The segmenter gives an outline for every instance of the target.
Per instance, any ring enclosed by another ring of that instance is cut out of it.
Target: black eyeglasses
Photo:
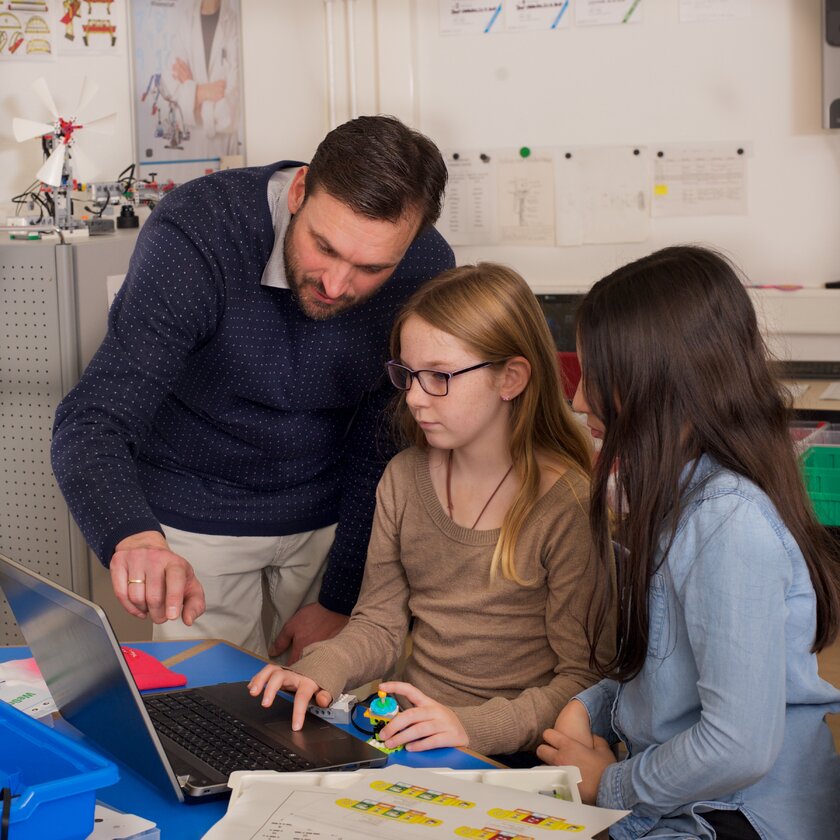
[[[410,390],[413,379],[417,380],[424,392],[432,396],[447,396],[451,378],[469,372],[497,364],[497,362],[486,361],[454,372],[448,372],[429,369],[413,370],[391,359],[386,365],[391,383],[398,389],[404,391]]]

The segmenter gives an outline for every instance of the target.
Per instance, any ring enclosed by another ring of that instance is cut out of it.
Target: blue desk
[[[183,804],[165,796],[120,763],[121,781],[115,785],[98,791],[97,796],[103,802],[122,811],[133,813],[154,821],[160,827],[162,840],[189,840],[200,837],[223,816],[227,807],[227,799],[197,804]],[[263,660],[224,642],[210,640],[202,642],[189,641],[128,643],[132,647],[143,650],[155,656],[171,669],[186,676],[190,687],[247,680],[264,664]],[[399,763],[419,767],[447,767],[455,769],[484,768],[498,766],[469,751],[449,748],[416,753],[399,752],[389,756],[389,763]],[[0,662],[29,657],[27,647],[0,648]],[[70,725],[62,721],[56,724],[66,732],[74,731]],[[358,737],[364,737],[351,727],[342,727]]]

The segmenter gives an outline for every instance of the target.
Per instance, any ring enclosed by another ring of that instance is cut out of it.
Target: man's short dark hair
[[[408,127],[395,117],[379,115],[358,117],[333,129],[319,145],[310,163],[306,178],[306,194],[310,195],[320,188],[359,214],[372,219],[394,222],[416,209],[422,216],[421,227],[435,222],[440,215],[447,176],[446,166],[436,145],[424,135]]]

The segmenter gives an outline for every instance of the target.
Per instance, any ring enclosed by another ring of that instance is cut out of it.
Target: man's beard
[[[291,236],[296,219],[294,214],[289,222],[284,238],[283,252],[285,273],[291,292],[301,311],[308,317],[314,320],[326,320],[336,316],[363,302],[371,295],[361,297],[347,293],[334,299],[332,303],[326,303],[320,300],[313,294],[312,290],[328,297],[322,282],[305,276],[301,276],[291,244]]]

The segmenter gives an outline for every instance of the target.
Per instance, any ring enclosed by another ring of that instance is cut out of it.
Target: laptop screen
[[[18,622],[21,631],[63,717],[97,745],[147,778],[152,774],[164,788],[170,786],[180,795],[180,790],[157,741],[133,679],[106,616],[98,606],[63,588],[32,573],[23,566],[0,555],[0,585]]]

